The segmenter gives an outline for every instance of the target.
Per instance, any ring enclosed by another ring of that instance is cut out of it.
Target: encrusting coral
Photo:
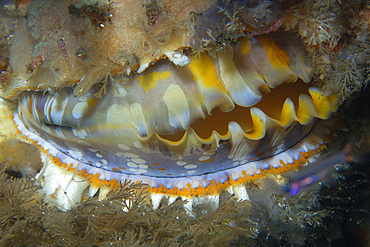
[[[285,13],[286,18],[285,25],[288,30],[297,30],[300,35],[315,68],[316,82],[323,84],[323,88],[328,94],[335,93],[341,96],[342,101],[350,97],[352,93],[360,90],[367,84],[370,79],[369,71],[370,63],[370,44],[368,35],[369,31],[369,12],[370,6],[369,2],[360,0],[352,1],[329,1],[325,0],[313,2],[309,0],[305,0],[302,4],[296,5]]]

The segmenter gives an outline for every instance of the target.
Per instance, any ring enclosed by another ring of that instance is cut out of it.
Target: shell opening
[[[228,132],[228,126],[231,121],[237,122],[246,133],[250,132],[253,128],[253,124],[250,109],[250,107],[244,107],[236,105],[233,110],[226,112],[223,111],[218,108],[213,110],[211,114],[203,119],[202,118],[197,120],[192,124],[190,126],[201,139],[208,139],[212,134],[214,130],[221,135],[225,136]],[[299,80],[293,84],[285,83],[274,89],[269,92],[262,92],[262,99],[254,106],[260,109],[268,116],[276,120],[282,119],[282,112],[284,104],[288,98],[292,100],[295,112],[297,112],[299,108],[299,97],[301,94],[310,95],[308,90],[312,84],[305,83],[301,80]],[[174,135],[159,135],[165,139],[174,142],[178,142],[183,138],[185,131],[175,133]]]
[[[95,85],[84,95],[74,97],[73,88],[61,88],[53,92],[25,92],[20,95],[17,120],[21,132],[27,135],[59,160],[88,171],[92,169],[104,169],[108,178],[120,180],[124,178],[139,175],[141,180],[150,182],[149,177],[169,178],[195,176],[214,174],[251,163],[251,174],[270,166],[277,167],[281,166],[280,161],[273,164],[263,164],[263,160],[284,152],[298,143],[308,135],[315,126],[314,118],[327,119],[336,108],[335,98],[326,96],[309,82],[313,72],[303,61],[302,53],[293,46],[280,45],[268,36],[246,40],[223,52],[219,52],[213,55],[203,54],[199,57],[193,57],[188,65],[179,67],[166,60],[159,61],[147,68],[142,74],[134,75],[120,83],[112,81],[105,86],[106,94],[100,98],[95,96],[100,90],[99,85]],[[257,167],[250,162],[260,162]],[[227,171],[222,179],[227,181]]]

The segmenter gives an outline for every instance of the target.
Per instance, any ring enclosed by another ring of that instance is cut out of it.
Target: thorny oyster
[[[185,206],[192,215],[192,204],[210,200],[217,209],[220,191],[226,190],[240,199],[249,199],[245,184],[261,179],[271,173],[279,181],[280,173],[305,164],[322,150],[326,134],[331,134],[332,122],[321,121],[329,118],[343,99],[349,95],[348,91],[360,89],[365,83],[367,58],[361,57],[362,67],[356,65],[356,78],[329,81],[328,77],[334,70],[330,66],[345,66],[339,60],[354,49],[368,51],[368,5],[364,3],[357,5],[345,4],[354,12],[346,19],[351,21],[343,30],[356,33],[357,37],[349,38],[350,33],[342,33],[337,18],[343,9],[342,2],[331,2],[313,5],[309,0],[299,4],[271,1],[189,1],[185,6],[183,1],[118,1],[32,1],[23,5],[24,17],[19,16],[10,51],[9,63],[11,71],[2,84],[2,97],[14,103],[3,101],[3,114],[9,115],[8,135],[34,144],[41,150],[44,166],[38,177],[48,198],[65,210],[77,205],[86,194],[91,197],[98,193],[101,200],[124,180],[149,184],[153,208],[158,207],[164,195],[172,202],[179,196],[191,200]],[[327,13],[319,8],[331,6]]]

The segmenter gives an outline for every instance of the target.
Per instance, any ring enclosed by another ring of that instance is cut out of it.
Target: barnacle
[[[366,3],[360,17],[348,17],[353,23],[344,26],[338,21],[346,6],[352,14],[357,7],[340,1],[308,1],[298,4],[269,1],[190,1],[185,7],[182,1],[135,1],[131,0],[103,1],[40,1],[29,4],[26,18],[20,17],[12,42],[9,61],[12,72],[4,81],[1,90],[2,131],[6,138],[14,138],[31,144],[40,150],[43,168],[36,176],[49,203],[65,210],[72,210],[60,225],[44,224],[47,228],[51,228],[69,244],[86,244],[89,237],[92,242],[110,241],[100,233],[107,231],[116,242],[124,237],[131,243],[181,238],[189,244],[198,244],[203,241],[222,242],[222,233],[239,230],[246,237],[265,229],[252,215],[244,216],[242,210],[231,210],[236,201],[223,198],[223,194],[231,194],[238,199],[260,198],[261,207],[270,207],[272,202],[278,204],[281,215],[292,214],[293,227],[303,235],[308,224],[318,229],[327,213],[316,202],[316,191],[291,199],[277,191],[287,180],[283,173],[314,161],[330,139],[338,125],[330,117],[342,101],[366,85],[366,72],[368,68],[368,42],[360,45],[367,33],[355,23],[366,22]],[[174,214],[179,214],[188,223],[186,236],[180,236]],[[150,195],[150,206],[156,210],[147,212],[143,195]],[[82,229],[75,225],[74,212],[82,216]],[[346,39],[343,35],[347,32],[358,32],[358,36]],[[57,211],[54,216],[63,218],[64,212]],[[236,215],[243,216],[244,222],[235,220]],[[252,226],[248,232],[242,227],[247,225]],[[54,217],[49,211],[45,219]],[[37,173],[38,165],[30,174]],[[290,238],[291,243],[302,243]],[[247,207],[245,202],[236,205]],[[22,166],[17,166],[22,175]]]

